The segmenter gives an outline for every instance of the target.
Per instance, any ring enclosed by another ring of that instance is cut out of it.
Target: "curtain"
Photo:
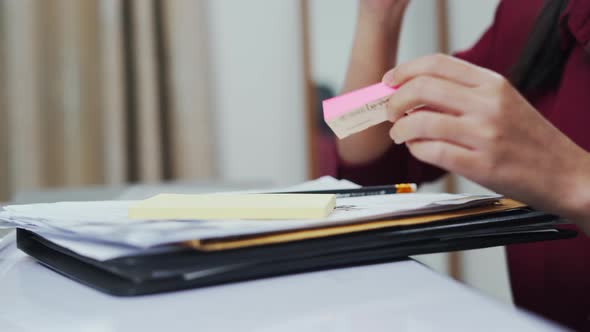
[[[177,179],[209,178],[215,176],[211,123],[205,2],[188,0],[165,1],[161,0],[0,0],[0,201],[8,199],[11,193],[38,188],[138,182],[155,182]]]

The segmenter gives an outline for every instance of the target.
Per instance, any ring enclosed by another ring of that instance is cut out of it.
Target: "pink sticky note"
[[[325,121],[340,139],[349,135],[367,128],[387,120],[386,105],[389,97],[397,90],[382,83],[379,83],[357,90],[323,101],[323,112]]]

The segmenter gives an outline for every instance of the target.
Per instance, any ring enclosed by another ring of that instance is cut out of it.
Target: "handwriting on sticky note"
[[[323,105],[324,119],[333,132],[341,139],[387,120],[386,105],[391,95],[397,90],[382,83],[379,83],[357,90],[323,101]]]

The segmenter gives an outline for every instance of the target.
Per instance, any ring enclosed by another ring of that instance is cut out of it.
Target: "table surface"
[[[7,332],[50,331],[87,331],[98,332],[129,331],[291,331],[486,331],[556,331],[560,328],[524,312],[491,299],[412,260],[391,263],[341,269],[264,279],[208,288],[134,298],[118,298],[103,294],[72,281],[42,266],[15,248],[13,233],[0,241],[0,331]]]

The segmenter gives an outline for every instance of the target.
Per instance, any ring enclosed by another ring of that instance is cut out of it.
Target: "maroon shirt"
[[[511,282],[516,305],[578,330],[590,330],[590,238],[581,232],[577,239],[508,246],[507,252]],[[526,96],[539,112],[586,151],[590,151],[590,0],[571,0],[560,20],[564,46],[572,50],[568,54],[561,81],[555,89],[539,95]],[[537,16],[543,6],[544,0],[501,1],[497,11],[494,23],[471,49],[460,53],[455,56],[505,75],[518,59]],[[389,151],[377,160],[364,165],[350,165],[340,162],[338,176],[366,185],[406,182],[422,182],[436,179],[445,172],[437,168],[420,162],[411,156],[405,146],[393,146]]]

